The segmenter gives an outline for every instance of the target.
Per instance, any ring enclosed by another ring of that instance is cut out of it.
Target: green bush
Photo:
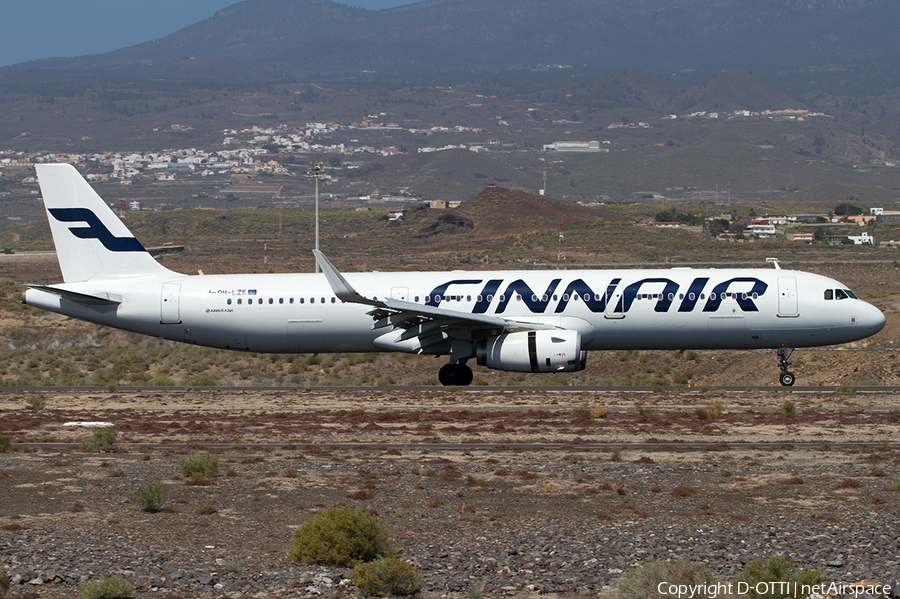
[[[725,588],[714,586],[721,582],[708,570],[704,566],[695,564],[685,559],[677,561],[658,561],[645,564],[628,572],[616,581],[612,589],[612,599],[644,599],[661,596],[658,589],[661,583],[668,585],[708,585],[712,593],[701,593],[693,595],[699,599],[714,598],[725,599],[721,591]]]
[[[122,579],[114,577],[105,577],[89,581],[82,586],[80,592],[82,599],[123,599],[131,597],[133,593],[133,586],[126,581]]]
[[[5,453],[9,448],[11,444],[11,435],[0,435],[0,453]]]
[[[132,493],[132,497],[133,501],[142,507],[143,511],[151,513],[156,513],[161,510],[167,495],[167,490],[158,482],[148,484],[139,486]]]
[[[771,556],[768,560],[762,561],[754,559],[747,566],[735,579],[735,583],[743,582],[747,584],[749,588],[745,596],[748,599],[781,599],[784,594],[778,592],[778,585],[756,585],[760,583],[779,582],[796,583],[796,588],[802,589],[804,585],[821,585],[824,581],[823,571],[816,569],[811,570],[805,569],[799,571],[794,568],[792,560],[788,556],[781,554]],[[758,593],[757,589],[769,591],[765,593]],[[802,599],[809,596],[804,594],[797,596]]]
[[[104,453],[115,451],[113,445],[117,436],[117,432],[114,426],[109,426],[97,430],[83,438],[81,442],[81,451],[91,453],[99,452]]]
[[[778,413],[787,417],[792,418],[796,417],[797,413],[795,405],[792,401],[786,400],[778,411]]]
[[[36,394],[32,394],[26,398],[26,404],[31,408],[37,410],[43,410],[47,402],[43,396]]]
[[[392,595],[410,595],[416,593],[420,588],[419,573],[411,564],[405,561],[390,557],[386,557],[360,565],[352,573],[352,578],[358,586],[361,594],[368,597],[373,596],[384,597]]]
[[[309,564],[332,564],[342,566],[353,566],[360,563],[391,555],[390,545],[379,519],[373,513],[355,510],[344,506],[336,506],[312,515],[303,522],[295,531],[289,553],[291,558]]]
[[[218,458],[213,457],[208,454],[192,454],[182,459],[180,464],[182,475],[186,477],[197,477],[208,478],[218,476]]]

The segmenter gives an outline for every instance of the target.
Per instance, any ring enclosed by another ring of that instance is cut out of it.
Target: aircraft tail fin
[[[158,263],[144,248],[104,201],[71,164],[44,164],[35,166],[64,282],[68,283],[122,276],[175,274]]]

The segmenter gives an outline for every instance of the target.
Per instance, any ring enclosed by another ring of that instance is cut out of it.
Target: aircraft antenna
[[[564,232],[564,223],[562,218],[559,223],[559,234],[558,257],[558,264],[557,266],[558,270],[566,270],[566,257],[565,253]]]

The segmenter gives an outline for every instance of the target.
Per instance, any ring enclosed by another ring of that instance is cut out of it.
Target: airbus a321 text
[[[72,165],[47,163],[36,168],[64,282],[56,285],[30,285],[22,300],[26,304],[90,322],[186,343],[243,351],[290,353],[389,351],[450,357],[438,375],[442,385],[468,385],[473,381],[469,361],[490,369],[523,372],[572,372],[584,369],[589,350],[660,349],[670,350],[776,348],[782,385],[793,385],[795,377],[788,369],[789,348],[834,345],[867,338],[884,328],[886,318],[878,308],[858,298],[840,282],[815,274],[776,268],[755,269],[688,269],[352,273],[343,276],[321,252],[314,252],[323,274],[271,274],[183,275],[161,266],[143,247]]]

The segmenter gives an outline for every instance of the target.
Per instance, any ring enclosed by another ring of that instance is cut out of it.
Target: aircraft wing
[[[316,259],[337,298],[345,302],[373,306],[369,313],[374,319],[373,330],[389,327],[405,331],[395,340],[399,343],[417,339],[419,343],[417,349],[420,353],[432,346],[457,336],[470,337],[471,332],[478,330],[491,330],[493,335],[508,332],[559,329],[556,325],[519,321],[493,316],[453,310],[390,298],[368,298],[357,292],[321,251],[313,250]],[[459,335],[466,332],[470,335]]]

